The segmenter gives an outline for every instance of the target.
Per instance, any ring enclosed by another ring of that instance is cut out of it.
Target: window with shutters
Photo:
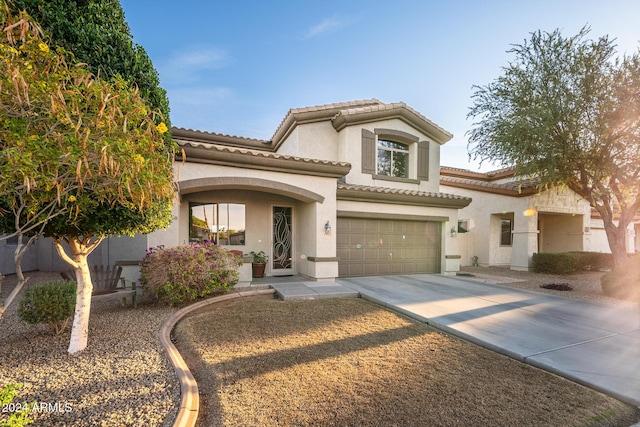
[[[401,143],[380,139],[378,139],[377,148],[377,174],[382,175],[403,178],[408,178],[409,164],[409,146]]]
[[[390,129],[376,129],[372,131],[362,128],[362,173],[371,175],[377,179],[399,180],[412,182],[427,181],[429,177],[429,141],[419,141],[418,137],[401,131]]]

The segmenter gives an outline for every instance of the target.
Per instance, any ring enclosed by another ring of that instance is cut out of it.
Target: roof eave
[[[357,124],[369,123],[387,119],[398,119],[414,127],[425,134],[436,142],[441,145],[449,141],[453,135],[420,116],[403,106],[390,109],[381,109],[369,111],[364,111],[353,114],[340,114],[336,115],[332,122],[334,129],[339,132],[346,127]]]
[[[215,144],[219,144],[232,147],[245,148],[267,151],[271,151],[271,141],[221,134],[206,132],[174,127],[172,130],[172,137],[177,140],[181,141],[190,142]]]
[[[514,197],[524,197],[533,195],[538,193],[538,190],[535,186],[525,187],[519,190],[512,190],[510,189],[479,184],[465,183],[458,182],[441,179],[439,185],[478,191],[486,193],[496,194]]]
[[[180,142],[179,144],[186,156],[184,160],[180,152],[177,156],[177,160],[186,162],[211,164],[232,167],[316,176],[341,178],[350,172],[351,164],[343,162],[332,162],[313,159],[305,159],[287,156],[275,156],[269,153],[240,150],[231,150],[221,147],[211,146],[190,142]]]
[[[338,187],[337,196],[338,200],[352,201],[375,202],[389,204],[397,204],[418,206],[460,209],[466,207],[471,203],[472,199],[467,197],[448,197],[448,195],[435,195],[413,194],[384,192],[370,191],[361,189],[345,188]]]

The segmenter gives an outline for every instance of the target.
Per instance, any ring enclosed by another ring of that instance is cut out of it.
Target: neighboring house
[[[173,246],[204,239],[213,240],[227,248],[245,252],[263,251],[269,255],[267,275],[301,275],[316,280],[330,280],[336,277],[372,275],[421,273],[453,273],[459,270],[460,262],[456,233],[459,210],[472,202],[468,196],[440,193],[440,147],[453,136],[404,103],[387,104],[373,99],[289,110],[270,141],[174,128],[171,133],[183,151],[174,165],[179,198],[174,205],[172,225],[167,229],[134,238],[110,238],[98,247],[89,262],[111,264],[120,261],[141,259],[148,247],[160,245]],[[40,270],[54,270],[67,268],[56,257],[50,243],[41,243],[38,250]]]
[[[520,182],[515,178],[513,168],[486,173],[473,172],[466,170],[444,167],[440,171],[441,189],[446,192],[471,197],[474,202],[459,212],[458,243],[462,266],[472,265],[476,260],[480,266],[504,266],[516,270],[527,270],[531,268],[531,258],[534,253],[541,252],[588,251],[599,252],[610,252],[602,221],[586,200],[570,189],[537,191],[534,181]],[[640,249],[640,218],[628,227],[627,249],[630,253]]]

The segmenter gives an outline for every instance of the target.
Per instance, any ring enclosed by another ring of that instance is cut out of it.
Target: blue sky
[[[509,1],[415,0],[270,1],[120,0],[135,41],[146,49],[160,75],[161,84],[168,92],[173,126],[269,140],[289,109],[352,100],[376,98],[384,102],[404,102],[453,134],[453,139],[441,148],[442,165],[471,169],[492,170],[496,165],[468,163],[466,132],[473,126],[467,117],[474,85],[486,85],[499,76],[503,65],[513,58],[507,51],[512,44],[522,43],[534,30],[551,31],[559,28],[565,36],[574,35],[585,25],[591,26],[591,39],[606,35],[616,39],[619,53],[632,53],[640,47],[640,0],[550,0]]]

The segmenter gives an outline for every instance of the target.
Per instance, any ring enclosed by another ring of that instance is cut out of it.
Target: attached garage
[[[439,273],[441,269],[441,223],[434,221],[403,220],[360,218],[351,218],[338,218],[336,234],[337,244],[337,255],[339,259],[339,277],[399,274],[432,273]]]

